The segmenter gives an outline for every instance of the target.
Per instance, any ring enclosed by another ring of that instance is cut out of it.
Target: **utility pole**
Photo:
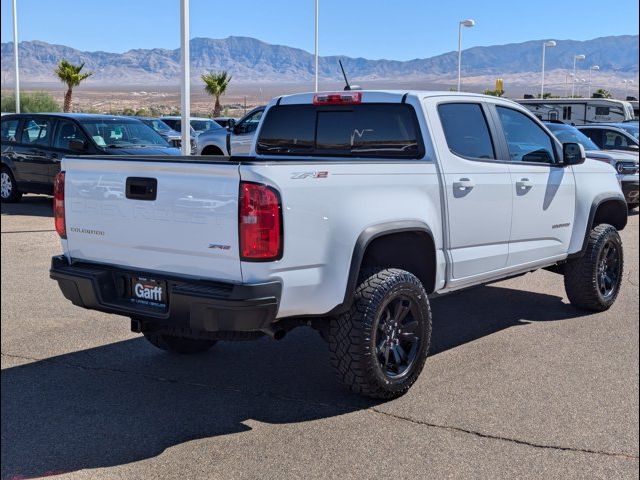
[[[13,0],[12,6],[13,20],[13,37],[14,59],[14,77],[15,99],[15,113],[20,113],[20,97],[19,74],[18,47],[17,13],[17,0]]]
[[[189,0],[181,0],[181,67],[182,71],[181,84],[181,147],[182,155],[191,155],[190,108],[190,64],[189,41]]]

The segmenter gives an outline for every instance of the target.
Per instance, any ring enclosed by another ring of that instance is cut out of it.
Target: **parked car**
[[[66,298],[78,306],[131,317],[131,330],[142,333],[156,348],[181,353],[206,351],[219,340],[248,340],[267,335],[277,340],[297,326],[312,326],[327,340],[332,363],[342,381],[354,391],[372,397],[389,399],[404,394],[418,378],[428,354],[432,327],[429,297],[546,268],[563,275],[568,300],[578,308],[601,312],[613,306],[623,280],[623,247],[618,231],[627,226],[627,207],[612,166],[586,158],[579,143],[561,143],[525,108],[504,98],[461,93],[439,92],[350,91],[284,96],[267,106],[250,157],[204,157],[198,162],[156,157],[145,163],[113,158],[96,165],[84,157],[67,157],[56,182],[55,224],[64,253],[53,258],[50,273]],[[106,200],[97,192],[88,203],[80,198],[80,189],[107,174],[115,176],[123,197]],[[183,201],[187,191],[194,201]]]
[[[614,167],[629,209],[638,208],[639,198],[639,166],[638,155],[630,152],[609,150],[603,150],[597,145],[579,129],[573,126],[564,124],[560,122],[552,122],[545,124],[561,142],[575,142],[579,143],[584,147],[587,157],[608,163]]]
[[[620,150],[633,152],[638,156],[639,148],[640,130],[638,124],[634,122],[591,125],[578,126],[577,128],[592,140],[600,148],[606,150]]]
[[[191,130],[192,128],[191,134],[196,137],[205,132],[216,130],[225,130],[213,120],[209,118],[191,117],[190,120]],[[181,116],[164,116],[159,118],[177,132],[181,132]]]
[[[211,130],[200,135],[198,139],[198,154],[203,155],[247,155],[250,153],[255,133],[265,110],[265,106],[260,106],[253,109],[238,121],[228,130]]]
[[[180,150],[171,147],[159,134],[136,118],[89,114],[39,113],[37,114],[14,114],[2,116],[0,121],[1,129],[1,154],[2,170],[0,174],[1,186],[1,198],[3,202],[14,202],[20,200],[22,193],[33,193],[52,194],[54,178],[60,169],[60,162],[63,157],[72,153],[78,155],[180,155]]]
[[[181,148],[182,139],[181,138],[181,133],[173,129],[160,118],[148,117],[143,117],[137,116],[136,118],[152,128],[172,146],[176,148]],[[197,149],[197,144],[196,137],[192,135],[190,140],[191,144],[191,153],[196,155]]]

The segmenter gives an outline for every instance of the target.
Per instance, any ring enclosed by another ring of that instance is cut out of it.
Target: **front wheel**
[[[197,339],[176,336],[158,332],[145,332],[144,335],[147,340],[156,347],[169,352],[181,354],[191,354],[203,352],[209,350],[216,342],[215,340]]]
[[[586,251],[582,257],[570,261],[565,265],[564,274],[565,289],[571,304],[579,308],[595,311],[603,311],[609,309],[616,300],[622,283],[624,262],[622,241],[617,231],[612,225],[602,224],[594,228],[589,234]]]
[[[355,392],[369,397],[388,399],[404,395],[416,380],[423,368],[429,348],[431,332],[431,313],[427,295],[419,279],[407,271],[396,269],[385,269],[365,276],[356,290],[350,311],[331,319],[328,337],[332,363],[342,382]]]
[[[18,189],[15,179],[11,171],[7,167],[3,166],[0,175],[0,195],[2,202],[11,203],[20,201],[22,194]]]

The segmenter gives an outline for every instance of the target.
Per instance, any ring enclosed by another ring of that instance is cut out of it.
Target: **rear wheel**
[[[181,354],[191,354],[203,352],[209,350],[216,342],[215,340],[197,339],[176,336],[158,332],[145,332],[144,335],[147,340],[156,347],[169,352]]]
[[[20,201],[22,194],[18,189],[16,182],[12,173],[8,167],[3,166],[0,175],[0,195],[2,202],[11,203]]]
[[[571,304],[579,308],[595,311],[604,311],[611,307],[615,301],[619,292],[623,276],[623,269],[624,263],[622,242],[617,231],[613,226],[606,224],[600,224],[590,232],[585,253],[582,257],[572,260],[565,265],[564,275],[565,289]]]
[[[331,320],[329,335],[331,360],[342,382],[353,391],[370,397],[387,399],[397,397],[405,393],[416,380],[422,370],[428,352],[431,332],[431,313],[426,293],[420,281],[412,273],[397,269],[386,269],[365,276],[356,290],[352,306],[348,312]]]

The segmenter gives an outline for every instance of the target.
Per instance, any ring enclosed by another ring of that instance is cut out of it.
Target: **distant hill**
[[[121,54],[104,52],[84,52],[70,47],[37,41],[20,42],[20,58],[21,80],[35,82],[57,82],[52,72],[60,58],[65,58],[73,62],[85,62],[87,69],[96,72],[90,81],[95,84],[157,85],[178,82],[180,49],[135,49]],[[309,81],[313,76],[313,55],[301,49],[267,43],[249,37],[229,37],[224,39],[196,38],[190,41],[192,72],[194,78],[206,70],[229,70],[237,83],[260,82],[276,82],[280,83]],[[379,60],[341,56],[320,57],[320,74],[323,79],[339,79],[338,59],[342,59],[352,80],[411,80],[453,75],[456,68],[456,52],[449,52],[435,57],[407,61]],[[602,37],[587,41],[559,40],[557,47],[547,50],[547,69],[571,69],[573,54],[586,54],[587,60],[582,66],[598,64],[602,71],[614,74],[638,75],[638,35]],[[500,75],[540,71],[541,40],[487,47],[475,47],[463,51],[465,75]],[[3,80],[12,72],[12,43],[1,43],[1,57]]]

